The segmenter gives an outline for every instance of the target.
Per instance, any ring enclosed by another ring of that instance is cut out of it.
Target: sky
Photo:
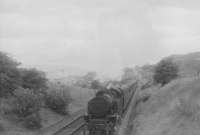
[[[83,0],[0,0],[0,51],[6,52],[20,62],[26,67],[35,67],[44,71],[51,75],[57,72],[71,75],[84,73],[88,71],[95,71],[99,74],[111,77],[118,76],[124,67],[132,67],[136,65],[141,65],[154,63],[158,62],[161,58],[174,54],[182,54],[192,52],[200,51],[200,0]]]

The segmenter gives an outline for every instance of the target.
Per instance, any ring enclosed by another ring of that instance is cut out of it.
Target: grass
[[[194,102],[190,101],[192,100],[187,100],[183,98],[179,98],[181,99],[178,99],[178,103],[175,106],[173,112],[174,112],[174,116],[177,117],[174,119],[183,119],[187,121],[200,123],[200,107],[198,103]]]
[[[199,135],[200,133],[200,83],[200,79],[194,78],[186,78],[182,79],[178,79],[173,81],[167,85],[161,88],[152,88],[146,90],[151,93],[151,97],[147,102],[139,104],[138,109],[139,107],[139,114],[134,122],[137,121],[139,122],[139,127],[137,127],[137,131],[133,134],[136,135],[191,135]]]

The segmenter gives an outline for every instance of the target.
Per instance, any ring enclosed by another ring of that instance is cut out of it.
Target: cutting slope
[[[136,130],[132,135],[139,135],[199,135],[200,133],[200,79],[190,78],[186,78],[188,79],[183,79],[174,81],[166,86],[160,89],[154,90],[155,94],[150,99],[148,102],[140,104],[140,113],[134,122],[135,127],[137,124]]]

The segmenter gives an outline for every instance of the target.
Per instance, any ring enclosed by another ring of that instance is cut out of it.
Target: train
[[[101,90],[96,93],[95,97],[90,100],[89,101],[87,107],[87,113],[84,117],[87,127],[88,135],[113,135],[117,132],[117,128],[120,124],[123,116],[128,107],[131,100],[138,87],[138,81],[135,82],[130,84],[129,84],[107,88]]]

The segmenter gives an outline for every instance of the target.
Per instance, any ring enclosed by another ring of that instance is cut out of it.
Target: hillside
[[[131,130],[128,135],[188,135],[199,135],[200,133],[200,89],[200,83],[199,85],[200,79],[199,77],[200,73],[200,52],[194,52],[196,53],[191,53],[183,55],[173,55],[162,59],[171,59],[175,63],[176,63],[179,68],[179,73],[180,77],[178,79],[171,82],[163,87],[153,85],[139,92],[141,96],[146,95],[151,95],[150,99],[146,102],[139,103],[133,118],[129,120],[129,127]],[[152,65],[153,69],[151,71],[153,72],[155,65]],[[145,75],[146,75],[147,71],[143,70]],[[146,67],[150,69],[150,65]],[[148,74],[151,76],[154,74]]]
[[[154,92],[148,102],[141,103],[137,109],[137,116],[135,120],[131,120],[133,125],[134,125],[135,129],[131,135],[199,135],[200,133],[200,83],[199,85],[200,79],[192,78],[186,78],[184,79],[180,79],[174,81],[162,88],[156,88],[146,89],[146,91],[152,91]]]

